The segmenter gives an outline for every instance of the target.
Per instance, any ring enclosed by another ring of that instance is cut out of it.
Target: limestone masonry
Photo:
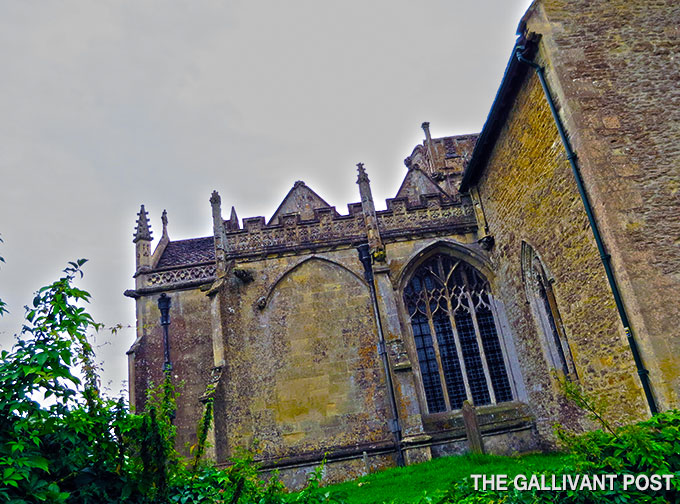
[[[226,220],[219,194],[211,194],[214,236],[170,241],[165,212],[161,237],[154,250],[147,213],[142,205],[134,238],[137,256],[134,290],[125,292],[137,302],[137,338],[129,353],[131,405],[141,410],[148,386],[162,382],[166,357],[158,303],[161,293],[170,297],[169,361],[180,395],[176,416],[179,450],[193,443],[206,398],[214,399],[214,426],[210,433],[209,456],[220,463],[253,444],[265,469],[278,468],[289,487],[297,488],[327,453],[326,480],[343,480],[383,467],[468,451],[463,409],[474,405],[485,451],[507,454],[553,446],[552,426],[557,422],[583,430],[595,426],[560,393],[559,380],[570,380],[607,404],[609,417],[618,423],[648,417],[651,411],[680,407],[680,305],[680,4],[674,1],[536,0],[519,24],[518,39],[487,121],[480,134],[431,139],[428,122],[423,124],[425,139],[406,160],[405,180],[385,210],[376,211],[366,167],[358,164],[358,202],[339,212],[303,183],[297,181],[268,222],[262,217],[239,219],[233,209]]]

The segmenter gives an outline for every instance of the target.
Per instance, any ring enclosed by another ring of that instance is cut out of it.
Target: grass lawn
[[[374,473],[355,480],[329,486],[325,488],[349,504],[363,504],[389,502],[398,503],[415,503],[427,492],[428,496],[436,497],[442,495],[452,483],[461,481],[471,474],[505,474],[512,476],[521,473],[533,473],[547,470],[556,471],[566,463],[568,457],[563,454],[551,453],[549,454],[534,454],[515,457],[507,457],[488,455],[469,455],[438,458],[424,463],[400,468],[393,468]]]

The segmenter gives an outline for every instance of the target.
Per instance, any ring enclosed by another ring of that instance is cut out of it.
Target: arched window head
[[[499,339],[494,318],[488,283],[482,274],[470,265],[445,254],[437,254],[424,261],[413,274],[404,291],[404,299],[412,329],[427,407],[430,413],[461,409],[464,400],[470,400],[477,406],[511,401],[513,396],[505,358]]]
[[[526,295],[541,338],[541,342],[550,368],[556,371],[562,376],[567,378],[576,377],[576,374],[570,349],[564,331],[553,291],[551,282],[542,262],[532,247],[524,241],[522,247],[522,270]]]

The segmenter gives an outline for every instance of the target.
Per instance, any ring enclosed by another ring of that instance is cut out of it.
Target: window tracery
[[[522,246],[522,268],[527,298],[537,325],[542,334],[544,347],[549,366],[567,378],[576,377],[576,374],[570,350],[563,327],[552,288],[551,282],[540,259],[532,247],[523,241]]]
[[[499,338],[493,313],[491,297],[486,279],[473,267],[448,255],[439,253],[426,260],[413,274],[404,291],[404,299],[412,329],[427,406],[430,413],[460,409],[467,398],[478,406],[513,400],[512,388],[508,375],[508,368]]]

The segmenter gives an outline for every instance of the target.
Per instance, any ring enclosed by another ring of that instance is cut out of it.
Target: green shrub
[[[471,481],[467,480],[454,486],[440,503],[552,503],[675,503],[680,501],[680,411],[674,410],[658,414],[649,420],[626,426],[615,428],[610,432],[599,430],[579,435],[558,431],[558,435],[571,454],[571,462],[564,467],[562,474],[581,474],[594,475],[613,474],[618,475],[612,490],[519,490],[511,488],[506,491],[475,491]],[[670,489],[663,488],[657,491],[639,491],[631,484],[625,491],[622,482],[625,474],[633,475],[646,474],[674,474]]]
[[[200,461],[212,416],[210,407],[201,422],[194,459],[186,462],[174,450],[175,429],[172,423],[176,396],[169,373],[159,388],[151,390],[147,402],[147,410],[139,415],[131,414],[122,399],[113,400],[101,394],[93,349],[88,340],[88,332],[102,328],[80,305],[89,301],[90,294],[74,286],[85,260],[69,263],[62,278],[37,292],[31,306],[26,309],[26,323],[13,349],[0,353],[0,501],[15,504],[78,504],[127,503],[131,504],[174,503],[243,503],[278,504],[291,499],[306,503],[326,502],[330,500],[319,488],[320,470],[316,472],[307,488],[296,496],[288,496],[276,477],[263,483],[251,455],[246,454],[237,459],[225,470]],[[0,301],[0,316],[5,310],[5,304]]]

